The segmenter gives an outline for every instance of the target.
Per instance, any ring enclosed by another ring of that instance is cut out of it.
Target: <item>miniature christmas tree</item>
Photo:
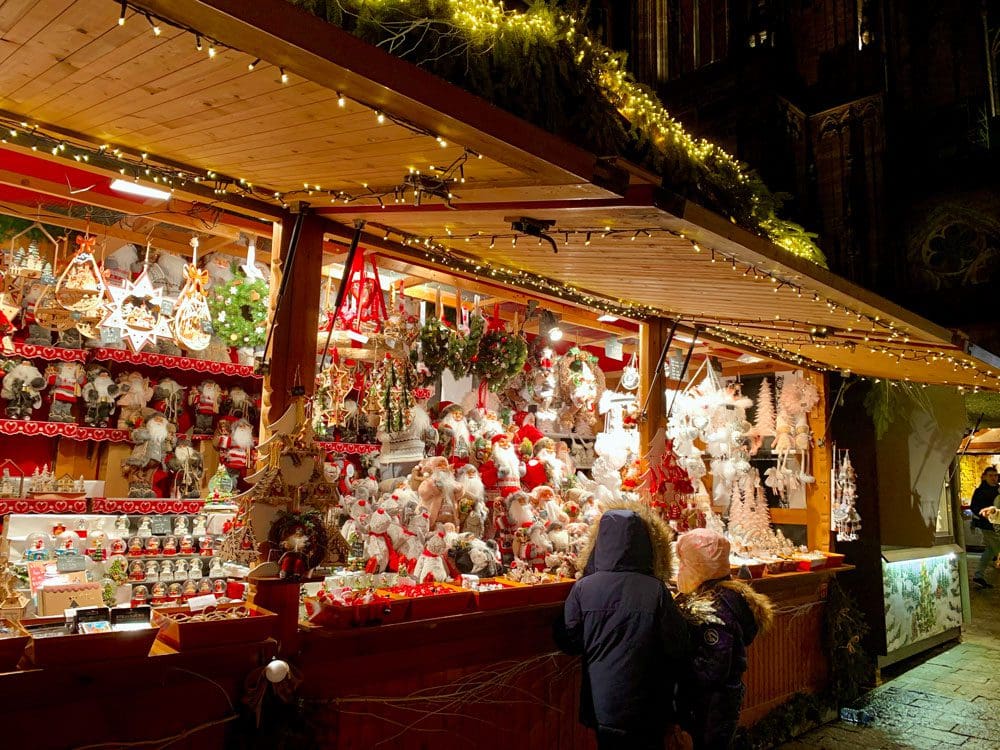
[[[776,423],[774,397],[770,380],[765,377],[761,382],[756,404],[754,428],[755,434],[762,438],[776,436]]]

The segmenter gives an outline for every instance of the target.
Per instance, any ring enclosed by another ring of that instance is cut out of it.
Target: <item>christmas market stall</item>
[[[624,132],[633,123],[689,170],[541,128],[341,28],[280,0],[43,1],[0,8],[0,92],[0,213],[2,362],[2,612],[0,693],[24,736],[44,720],[34,696],[55,685],[78,737],[40,736],[36,747],[188,741],[191,747],[217,747],[269,725],[303,746],[419,748],[464,738],[485,747],[587,748],[592,740],[576,722],[579,664],[557,652],[550,630],[577,575],[578,555],[591,525],[605,508],[630,503],[660,514],[678,534],[706,525],[729,535],[732,573],[775,600],[778,624],[751,648],[743,723],[749,726],[800,693],[842,700],[860,662],[861,628],[835,582],[875,514],[874,471],[859,469],[858,447],[831,431],[839,378],[851,375],[987,388],[1000,384],[994,359],[962,338],[834,276],[807,235],[775,216],[773,198],[752,174],[718,148],[690,138],[565,16],[507,11],[489,2],[448,4],[463,35],[518,33],[532,44],[556,37],[593,70],[603,113]],[[139,710],[189,704],[189,712]]]

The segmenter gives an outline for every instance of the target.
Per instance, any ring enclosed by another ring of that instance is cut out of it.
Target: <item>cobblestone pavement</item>
[[[862,727],[839,721],[821,727],[781,746],[782,750],[845,750],[849,748],[940,750],[1000,750],[1000,589],[972,592],[973,623],[964,630],[962,642],[951,647],[943,647],[917,659],[923,661],[889,680],[869,694],[857,706],[872,709],[877,717],[872,726]]]

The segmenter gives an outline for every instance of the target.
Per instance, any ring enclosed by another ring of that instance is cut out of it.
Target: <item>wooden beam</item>
[[[269,314],[274,330],[269,350],[265,354],[271,366],[264,380],[261,421],[262,435],[267,424],[276,420],[282,415],[292,400],[291,391],[297,380],[305,389],[307,395],[312,394],[315,387],[317,319],[322,281],[323,247],[323,221],[309,214],[304,217],[292,269],[286,268],[290,247],[290,235],[295,218],[289,213],[283,222],[276,223],[272,242],[275,252],[271,266]],[[293,281],[287,285],[285,296],[276,312],[282,277],[286,273],[293,273]]]
[[[31,221],[39,220],[46,224],[53,225],[80,232],[89,232],[95,235],[104,235],[143,247],[149,238],[146,234],[125,229],[117,225],[108,225],[93,221],[68,217],[53,213],[43,213],[40,217],[35,209],[28,207],[18,210],[9,204],[0,204],[0,213]],[[189,245],[172,241],[158,237],[154,237],[156,248],[181,255],[190,255],[191,249]]]
[[[562,303],[536,295],[525,293],[510,287],[497,287],[481,281],[415,265],[406,260],[401,260],[380,250],[377,253],[380,266],[400,273],[409,274],[411,279],[419,279],[422,283],[416,287],[407,287],[407,294],[411,296],[419,296],[412,291],[426,283],[436,283],[460,288],[465,292],[484,295],[485,299],[479,301],[481,307],[491,306],[495,303],[512,303],[524,306],[533,299],[545,299],[544,306],[558,315],[568,324],[582,327],[620,337],[636,337],[636,332],[596,320],[597,314],[582,308]]]
[[[200,219],[187,213],[196,209],[191,203],[170,198],[165,207],[116,197],[90,190],[83,193],[72,193],[68,184],[61,184],[7,170],[0,169],[0,185],[7,185],[43,195],[118,212],[128,215],[140,215],[147,220],[153,220],[196,232],[226,237],[230,241],[237,239],[240,233],[239,229],[219,223],[208,225]]]
[[[175,186],[175,195],[187,196],[193,200],[218,205],[223,204],[232,209],[252,217],[256,220],[272,221],[282,215],[282,210],[279,206],[235,193],[216,194],[207,186],[189,182],[182,186]],[[98,148],[103,144],[101,140],[89,135],[51,124],[40,122],[26,115],[0,109],[0,116],[16,121],[29,121],[45,134],[63,138],[91,148]],[[93,156],[86,164],[74,162],[74,167],[101,174],[112,179],[120,177],[120,162],[109,157]],[[182,164],[150,152],[145,159],[148,163],[197,174],[206,172],[203,167]],[[11,139],[3,146],[32,156],[57,163],[66,164],[65,157],[48,155],[43,149],[33,150],[27,145],[16,143]],[[23,144],[31,139],[23,135],[20,140]]]
[[[646,414],[639,426],[640,432],[640,451],[644,455],[651,449],[655,437],[661,428],[666,426],[666,405],[664,401],[664,384],[657,374],[658,359],[669,332],[670,323],[664,319],[657,318],[640,325],[639,358],[640,385],[637,393],[641,406],[644,399],[646,403]]]

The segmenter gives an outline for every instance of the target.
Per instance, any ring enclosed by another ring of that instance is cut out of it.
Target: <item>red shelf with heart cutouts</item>
[[[64,437],[72,440],[83,441],[108,442],[129,442],[129,431],[122,429],[92,427],[71,423],[51,422],[32,420],[22,420],[0,419],[0,434],[9,435],[21,435],[31,437]]]

